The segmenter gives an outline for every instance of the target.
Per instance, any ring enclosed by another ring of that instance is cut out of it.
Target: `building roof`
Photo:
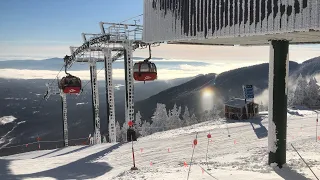
[[[238,98],[235,98],[231,99],[229,101],[225,102],[225,105],[232,107],[241,108],[245,106],[245,99]],[[253,102],[251,100],[247,100],[247,104],[249,102]]]

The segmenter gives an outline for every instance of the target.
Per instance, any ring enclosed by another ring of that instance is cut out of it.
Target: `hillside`
[[[287,145],[287,164],[281,169],[267,165],[268,155],[267,140],[268,118],[267,114],[252,121],[230,123],[226,125],[223,119],[196,124],[191,126],[158,133],[138,139],[134,144],[135,160],[138,171],[130,171],[132,164],[131,143],[104,144],[92,146],[77,146],[59,149],[34,151],[0,158],[0,179],[66,179],[127,180],[131,179],[156,180],[170,179],[183,180],[187,179],[189,167],[190,169],[189,180],[196,180],[210,179],[229,180],[239,179],[248,180],[267,180],[279,180],[283,179],[292,180],[311,180],[316,179],[291,146],[292,143],[316,175],[320,173],[320,168],[318,148],[319,144],[314,141],[314,120],[317,116],[311,111],[295,111],[298,115],[288,115]],[[198,144],[195,149],[191,168],[191,157],[193,151],[192,142],[197,136]],[[31,144],[27,146],[23,145],[19,148],[26,149],[38,144]],[[207,136],[209,129],[212,136],[208,141]]]
[[[206,75],[200,75],[193,79],[185,83],[168,89],[150,97],[146,99],[135,103],[135,107],[136,111],[140,111],[143,118],[149,120],[152,115],[157,103],[166,104],[167,108],[172,108],[175,103],[178,105],[188,105],[189,109],[193,112],[198,112],[200,108],[198,104],[200,98],[200,94],[199,90],[204,87],[213,86],[217,74],[208,74]]]
[[[255,87],[255,93],[257,94],[268,87],[268,63],[263,64],[237,69],[222,73],[218,75],[214,74],[199,75],[195,77],[178,79],[167,81],[155,81],[144,84],[140,83],[135,83],[135,111],[141,111],[142,119],[150,121],[157,103],[162,103],[167,105],[167,110],[172,108],[174,104],[189,107],[190,113],[194,113],[199,117],[203,111],[200,105],[201,90],[208,87],[214,88],[215,96],[224,100],[233,96],[242,97],[241,85],[246,84],[253,84]],[[23,143],[31,140],[37,137],[38,135],[47,140],[62,140],[61,111],[61,104],[59,96],[53,96],[46,102],[41,102],[42,95],[46,89],[45,84],[48,80],[30,80],[8,79],[0,79],[1,86],[6,88],[0,88],[0,117],[7,116],[13,116],[18,119],[11,123],[0,126],[0,136],[7,136],[0,140],[0,147],[6,143],[15,144]],[[73,96],[68,96],[68,121],[70,130],[69,135],[70,138],[83,138],[88,136],[92,131],[92,109],[90,92],[90,85],[88,85],[82,95],[77,97]],[[290,62],[290,70],[291,78],[295,74],[300,74],[307,75],[319,71],[318,67],[319,59],[315,58],[300,64],[294,62]],[[124,86],[120,86],[115,92],[116,112],[116,120],[123,124],[124,118]],[[99,90],[100,94],[100,107],[101,129],[103,134],[107,134],[107,129],[105,109],[105,91],[104,82],[100,82]],[[11,151],[1,150],[0,154],[15,153]],[[116,80],[114,84],[121,84],[124,82]],[[19,124],[17,123],[25,121],[25,123]],[[50,146],[49,146],[46,148],[55,148]],[[18,153],[22,149],[17,149]],[[314,67],[312,69],[307,67]]]
[[[46,90],[45,83],[50,82],[52,80],[38,79],[25,80],[19,79],[0,79],[0,86],[5,88],[0,88],[0,118],[4,116],[13,116],[17,118],[14,122],[3,125],[0,124],[0,148],[7,143],[14,144],[21,144],[35,139],[38,135],[42,138],[48,140],[62,140],[62,135],[61,100],[59,96],[51,96],[48,101],[43,101],[42,98]],[[67,96],[68,104],[68,116],[69,138],[82,138],[86,137],[92,132],[93,128],[91,96],[90,83],[85,89],[82,95],[78,96]],[[193,78],[183,78],[166,81],[157,81],[144,84],[142,83],[135,83],[135,100],[141,100],[149,97],[163,90],[181,84]],[[106,107],[105,87],[103,81],[99,81],[101,132],[107,134]],[[124,96],[125,94],[124,85],[115,90],[116,120],[122,122],[124,121]],[[0,155],[21,152],[21,148],[16,151],[8,151],[4,149],[0,151]],[[51,149],[57,146],[46,146]],[[115,81],[115,83],[123,83],[120,81]],[[73,144],[78,142],[70,142]],[[60,141],[60,146],[63,144]],[[20,124],[18,122],[25,122]]]
[[[184,106],[186,105],[195,113],[199,116],[203,111],[199,105],[199,101],[201,96],[200,92],[205,88],[210,87],[214,89],[216,96],[223,101],[228,99],[231,97],[243,97],[242,85],[247,84],[253,84],[255,88],[255,94],[259,94],[268,87],[268,71],[269,65],[266,63],[262,64],[246,67],[241,68],[224,72],[218,75],[214,74],[201,75],[194,79],[188,82],[172,88],[168,89],[150,97],[150,98],[137,102],[135,106],[136,111],[140,111],[144,119],[150,119],[156,106],[156,103],[161,103],[166,104],[167,108],[172,108],[175,102],[178,105]],[[297,72],[297,71],[301,65],[295,62],[290,62],[289,66],[290,68],[289,73]]]
[[[301,73],[304,76],[313,76],[317,74],[320,74],[320,57],[316,57],[309,60],[305,61],[301,64],[300,64],[298,69],[292,74],[292,78],[297,78]]]

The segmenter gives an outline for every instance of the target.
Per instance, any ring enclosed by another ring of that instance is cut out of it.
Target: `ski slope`
[[[293,180],[316,179],[311,172],[290,145],[292,143],[302,156],[309,164],[316,175],[320,175],[320,155],[319,151],[320,145],[316,140],[315,130],[316,126],[316,115],[313,111],[303,110],[305,111],[290,110],[288,114],[287,159],[287,165],[283,169],[273,168],[267,165],[268,156],[267,147],[267,129],[268,124],[266,112],[261,113],[261,118],[245,122],[230,122],[226,124],[219,121],[206,122],[183,128],[158,133],[138,139],[134,144],[137,171],[131,171],[132,164],[131,143],[117,144],[104,144],[92,146],[78,146],[61,149],[38,151],[4,157],[0,158],[0,179],[39,179],[43,180],[68,179],[99,179],[128,180],[132,179],[151,180],[170,180],[187,179],[193,149],[192,145],[198,131],[198,144],[194,150],[193,162],[189,176],[190,180],[216,179],[223,180],[245,180],[252,179],[271,180],[284,179]],[[207,134],[210,129],[212,137],[208,143]],[[208,150],[207,165],[206,160],[207,144]],[[207,171],[202,171],[202,167]]]

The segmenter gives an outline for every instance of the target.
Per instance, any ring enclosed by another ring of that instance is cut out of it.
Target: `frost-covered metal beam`
[[[106,90],[106,110],[108,123],[109,137],[109,142],[111,143],[115,143],[116,141],[116,133],[115,114],[115,109],[114,94],[114,90],[112,74],[112,62],[111,49],[107,48],[104,49],[105,61],[105,70]]]
[[[132,50],[132,48],[131,43],[126,43],[128,44],[125,44],[124,56],[124,60],[125,78],[125,85],[126,89],[125,100],[125,123],[127,123],[134,120],[134,88],[133,69]]]
[[[320,34],[320,20],[319,16],[320,12],[320,0],[144,0],[144,22],[143,41],[149,43],[153,42],[166,41],[170,43],[182,42],[186,43],[221,44],[242,44],[249,45],[268,44],[269,40],[284,38],[289,40],[293,44],[297,43],[320,42],[320,38],[313,38]]]
[[[98,84],[97,75],[96,62],[93,60],[94,61],[90,62],[90,71],[91,79],[92,97],[93,114],[94,130],[94,144],[101,144],[101,137],[100,126],[99,107],[99,101]]]
[[[77,55],[88,49],[93,45],[96,44],[104,42],[108,42],[110,39],[110,35],[108,34],[104,35],[102,35],[98,37],[93,38],[89,41],[86,41],[83,45],[79,47],[75,50],[74,50],[72,54],[66,58],[64,60],[68,68],[74,63]]]
[[[288,58],[289,50],[289,42],[284,40],[272,40],[270,46],[270,50],[269,73],[269,112],[268,140],[269,160],[269,164],[275,163],[281,168],[286,162],[286,144],[287,122],[287,102],[288,84],[289,62],[289,56]]]
[[[64,147],[68,147],[68,130],[67,113],[67,103],[66,94],[62,92],[62,91],[61,89],[60,96],[61,96],[62,108],[63,125],[63,135],[64,143]]]

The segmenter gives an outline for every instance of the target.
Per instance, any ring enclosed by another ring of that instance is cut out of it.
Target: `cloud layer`
[[[158,80],[166,80],[178,78],[189,77],[195,76],[199,74],[218,73],[235,68],[247,66],[252,64],[247,63],[237,64],[219,63],[215,64],[199,65],[200,66],[189,65],[185,63],[177,65],[174,67],[170,67],[166,66],[158,69]],[[1,69],[0,74],[0,78],[28,79],[53,79],[58,73],[58,71],[44,70],[12,69]],[[78,71],[69,71],[69,73],[79,77],[84,80],[89,80],[90,78],[89,70],[82,70]],[[113,71],[113,79],[124,79],[124,69],[114,68]],[[103,80],[105,75],[104,70],[97,70],[98,74],[98,79]],[[66,74],[62,71],[59,75],[60,78]]]
[[[255,61],[265,62],[269,62],[269,46],[251,46],[247,47],[239,46],[210,46],[188,45],[161,44],[159,47],[152,48],[152,57],[168,59],[198,60],[212,63],[216,62],[227,61],[230,63],[238,63],[242,61],[249,62],[257,62]],[[67,54],[70,54],[69,46],[73,45],[78,47],[82,44],[71,44],[69,45],[61,43],[47,43],[42,45],[22,44],[14,44],[0,41],[0,59],[4,60],[11,59],[26,59],[26,57],[34,59],[42,59],[45,57],[62,57]],[[300,62],[304,61],[313,57],[320,56],[320,46],[316,45],[291,45],[289,53],[290,60]],[[142,50],[138,49],[132,54],[136,57],[148,57],[148,52],[146,48]]]

